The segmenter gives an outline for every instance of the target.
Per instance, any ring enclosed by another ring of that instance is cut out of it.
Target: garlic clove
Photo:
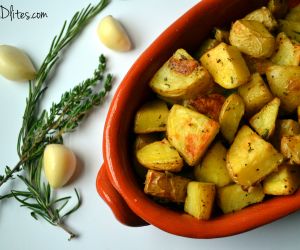
[[[100,41],[106,46],[111,49],[122,52],[129,51],[132,47],[132,45],[129,37],[127,33],[118,20],[113,17],[114,16],[108,15],[101,20],[98,26],[98,30],[97,30]]]
[[[76,157],[74,153],[68,148],[61,144],[48,144],[44,150],[43,161],[45,175],[51,187],[58,188],[64,186],[69,180],[72,176],[75,170],[76,166]]]
[[[15,47],[7,45],[0,45],[0,74],[6,78],[10,80],[19,81],[25,81],[34,79],[36,74],[36,71],[31,61],[27,55],[21,50]]]

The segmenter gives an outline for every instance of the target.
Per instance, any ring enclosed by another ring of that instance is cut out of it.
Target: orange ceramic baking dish
[[[191,52],[195,50],[203,39],[207,37],[212,28],[216,26],[222,26],[242,17],[254,9],[264,5],[268,1],[258,0],[202,0],[174,23],[156,39],[150,47],[138,58],[121,83],[114,97],[106,120],[103,141],[103,150],[104,162],[98,174],[96,183],[98,193],[110,207],[118,220],[125,225],[136,226],[151,224],[167,232],[177,235],[196,238],[211,238],[222,237],[237,234],[271,222],[287,215],[300,209],[300,190],[293,195],[272,198],[262,203],[250,206],[238,212],[219,216],[207,221],[198,220],[182,212],[175,211],[154,202],[151,198],[144,194],[142,185],[138,182],[132,167],[133,158],[132,147],[132,131],[134,116],[137,109],[153,94],[148,86],[149,80],[162,64],[179,48],[184,48]],[[290,1],[290,4],[298,4],[300,0]]]

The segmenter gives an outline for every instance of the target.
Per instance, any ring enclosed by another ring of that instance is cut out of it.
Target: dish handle
[[[96,185],[97,191],[101,198],[105,201],[112,211],[118,221],[125,225],[134,227],[145,226],[149,224],[143,220],[139,217],[130,209],[125,201],[122,197],[113,186],[110,181],[107,175],[105,162],[103,164],[98,173],[96,181]]]

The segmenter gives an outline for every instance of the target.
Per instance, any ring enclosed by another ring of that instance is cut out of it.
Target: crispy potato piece
[[[204,158],[202,162],[194,168],[194,173],[196,181],[205,182],[209,182],[214,183],[217,187],[221,187],[227,185],[232,182],[231,178],[226,167],[226,155],[227,151],[225,147],[223,146],[221,142],[217,142],[209,149]]]
[[[212,119],[216,120],[217,121],[219,120],[219,116],[222,106],[225,101],[225,97],[223,95],[216,93],[211,94],[198,96],[197,98],[190,100],[188,100],[184,103],[189,107],[191,107],[200,113],[205,115]]]
[[[155,92],[161,96],[166,97],[170,99],[179,100],[185,99],[192,98],[200,94],[206,94],[210,90],[213,85],[213,82],[207,70],[203,67],[183,49],[178,49],[168,61],[157,71],[153,77],[150,82],[150,86],[153,90]]]
[[[236,184],[233,184],[228,186],[222,187],[217,189],[217,202],[224,214],[240,210],[243,208],[255,203],[261,202],[263,200],[264,196],[263,190],[260,184],[250,189],[249,192],[245,191],[240,185]]]
[[[288,13],[285,18],[286,20],[300,22],[300,4],[297,5],[297,6],[291,9]]]
[[[222,107],[219,118],[220,128],[221,132],[225,138],[228,142],[232,142],[237,131],[239,126],[240,121],[244,114],[245,110],[245,106],[243,101],[241,97],[237,94],[231,94],[225,101]]]
[[[229,31],[224,30],[219,28],[215,28],[213,29],[214,37],[217,41],[227,43],[228,45],[229,41]]]
[[[270,0],[268,3],[268,7],[275,18],[283,18],[286,14],[288,10],[288,7],[287,0]]]
[[[160,100],[154,100],[143,105],[137,112],[135,117],[134,130],[135,133],[147,133],[165,131],[166,129],[166,124],[169,111],[167,106],[166,103]]]
[[[148,170],[146,177],[144,189],[145,193],[153,196],[161,198],[168,201],[177,202],[185,202],[187,190],[187,186],[190,181],[188,178],[186,178],[168,173],[159,172],[154,170]]]
[[[289,112],[293,112],[300,104],[300,66],[285,66],[276,65],[269,67],[266,74],[267,78],[271,91],[275,96],[279,97],[282,103],[282,108]]]
[[[215,137],[219,130],[219,124],[213,120],[209,118],[204,115],[197,112],[189,109],[180,105],[173,105],[170,111],[167,123],[167,135],[170,142],[178,151],[182,156],[188,165],[193,166],[197,165],[208,147]]]
[[[277,25],[278,25],[276,20],[273,16],[271,12],[268,8],[264,7],[261,8],[256,10],[255,10],[244,17],[243,19],[248,20],[252,20],[257,21],[261,23],[270,31],[276,29]]]
[[[215,185],[211,183],[209,183],[197,182],[193,181],[188,183],[187,190],[187,195],[186,200],[184,206],[184,211],[196,218],[199,219],[203,220],[207,220],[209,219],[211,215],[215,197],[216,189],[215,190]]]
[[[174,147],[173,148],[167,139],[162,139],[164,140],[151,143],[138,150],[136,156],[139,163],[145,167],[149,169],[165,171],[178,172],[182,169],[183,165],[183,161],[179,154]]]
[[[250,81],[247,83],[239,87],[238,90],[239,95],[241,96],[244,102],[245,106],[245,110],[247,114],[253,114],[257,112],[265,105],[272,100],[273,97],[270,91],[260,75],[258,73],[254,73],[251,77]]]
[[[300,135],[294,135],[290,136],[283,136],[281,140],[281,153],[288,159],[290,164],[300,164]]]
[[[245,54],[243,56],[249,69],[251,73],[258,73],[262,75],[264,75],[269,67],[275,64],[270,60],[265,58],[255,58]]]
[[[296,41],[300,42],[300,22],[285,20],[279,20],[279,30],[283,32],[289,37],[292,39],[296,40]]]
[[[198,50],[196,51],[195,56],[196,59],[199,60],[203,54],[217,46],[220,42],[215,39],[205,39],[207,40],[203,41]]]
[[[267,104],[257,113],[249,120],[249,122],[252,127],[261,137],[265,139],[269,139],[273,134],[275,130],[276,121],[279,109],[280,103],[280,99],[276,97],[272,101]]]
[[[237,20],[232,26],[229,39],[231,44],[236,47],[242,52],[253,57],[258,58],[267,58],[271,56],[275,48],[275,40],[271,33],[267,30],[263,24],[257,21],[249,20]]]
[[[232,89],[237,87],[247,82],[250,77],[250,73],[248,68],[239,50],[232,46],[228,45],[224,43],[220,43],[219,45],[205,53],[200,60],[204,67],[208,69],[209,73],[213,76],[215,82],[227,89]]]
[[[300,44],[297,44],[288,38],[285,33],[282,32],[278,34],[276,39],[277,47],[276,53],[272,56],[271,60],[274,64],[283,65],[291,65],[298,66],[300,61]]]
[[[266,177],[266,178],[263,182],[263,189],[265,194],[276,195],[288,195],[292,194],[298,189],[300,182],[300,169],[299,167],[286,164],[282,164],[281,166],[280,164],[278,171],[272,173]]]
[[[265,141],[248,127],[249,126],[244,125],[238,132],[235,138],[233,143],[227,153],[226,162],[227,168],[231,177],[236,183],[241,185],[247,188],[252,186],[257,183],[263,179],[269,174],[275,170],[281,164],[283,160],[283,156],[269,143]]]

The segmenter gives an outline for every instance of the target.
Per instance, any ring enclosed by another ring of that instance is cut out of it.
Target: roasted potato
[[[236,47],[242,52],[253,57],[258,58],[266,58],[270,57],[273,53],[275,48],[275,39],[272,35],[266,28],[263,24],[257,21],[249,20],[237,20],[232,26],[230,33],[229,39],[231,44]]]
[[[274,172],[267,176],[265,180],[263,182],[263,190],[265,194],[274,195],[288,195],[292,194],[298,189],[300,182],[300,169],[298,166],[294,166],[286,164],[282,164],[281,166],[280,164],[278,171]]]
[[[298,66],[300,62],[300,44],[297,44],[287,37],[285,33],[282,32],[277,35],[276,42],[277,46],[276,53],[272,56],[271,60],[274,64],[283,65],[291,65]]]
[[[270,91],[262,78],[258,73],[251,74],[251,78],[249,82],[239,87],[238,90],[239,95],[241,96],[244,102],[245,106],[245,111],[248,115],[253,114],[257,112],[265,105],[272,100],[273,97]]]
[[[224,214],[240,210],[243,208],[255,203],[261,202],[262,201],[264,197],[264,193],[262,188],[260,184],[250,189],[249,192],[244,190],[240,185],[236,184],[233,184],[228,186],[222,187],[217,189],[217,202]]]
[[[214,183],[217,187],[221,187],[227,185],[232,182],[231,178],[226,167],[226,155],[227,151],[225,147],[223,146],[221,142],[217,142],[210,148],[203,159],[201,163],[194,168],[194,173],[196,181]]]
[[[167,123],[167,136],[170,143],[174,146],[184,159],[188,165],[193,166],[197,165],[208,147],[215,137],[219,131],[219,124],[215,121],[209,118],[204,115],[197,112],[189,109],[180,105],[173,105],[170,111]]]
[[[295,111],[300,104],[300,66],[283,66],[275,65],[270,67],[269,67],[266,74],[269,85],[272,93],[276,96],[280,98],[282,104],[282,108],[287,111],[291,112]]]
[[[150,86],[152,90],[161,96],[176,100],[180,100],[184,99],[193,98],[200,94],[206,94],[210,90],[213,85],[213,82],[207,70],[203,67],[192,57],[183,49],[178,49],[172,57],[157,71],[153,77],[150,82]]]
[[[228,45],[229,41],[229,31],[224,30],[219,28],[214,28],[213,33],[214,33],[214,37],[217,41],[227,43]]]
[[[283,32],[289,37],[292,39],[296,40],[296,41],[300,42],[300,24],[299,20],[298,22],[286,20],[279,20],[279,30]]]
[[[213,77],[215,82],[222,86],[223,88],[228,89],[232,89],[244,84],[248,81],[250,77],[250,73],[248,68],[239,50],[232,46],[228,45],[224,43],[220,43],[219,45],[205,53],[200,59],[200,60],[203,65],[209,72]]]
[[[188,183],[187,190],[187,195],[186,200],[184,206],[184,211],[198,219],[207,220],[209,219],[211,215],[215,197],[216,189],[215,190],[215,185],[211,183],[206,183],[192,181]]]
[[[264,7],[261,8],[256,10],[255,10],[244,17],[243,19],[248,20],[252,20],[257,21],[261,23],[270,31],[272,31],[276,29],[277,25],[278,25],[276,20],[273,16],[271,12],[268,8]]]
[[[249,122],[251,126],[261,137],[265,139],[269,139],[273,134],[275,130],[276,121],[279,109],[280,103],[280,99],[276,97],[272,101],[267,104],[257,113],[249,120]]]
[[[283,156],[269,143],[265,141],[258,135],[247,126],[245,124],[238,132],[231,146],[228,151],[226,159],[226,165],[228,170],[231,177],[236,183],[241,185],[247,188],[252,186],[264,179],[267,175],[274,171],[281,164],[283,160]]]
[[[165,171],[178,172],[182,169],[183,165],[183,161],[179,154],[174,147],[172,147],[168,140],[164,139],[161,141],[157,141],[149,144],[143,147],[137,151],[136,156],[139,163],[143,166],[149,169]]]
[[[264,75],[269,67],[275,64],[269,59],[263,58],[255,58],[244,54],[243,56],[247,65],[249,69],[252,74],[255,73],[260,73],[258,74]]]
[[[144,192],[152,196],[160,198],[167,201],[177,202],[180,203],[185,202],[187,190],[187,186],[190,181],[188,178],[180,177],[182,176],[177,176],[167,172],[160,172],[153,170],[148,170],[145,181]]]
[[[237,94],[232,94],[226,99],[221,109],[221,111],[219,117],[220,128],[221,132],[225,138],[230,143],[232,142],[239,126],[240,121],[244,114],[245,110],[245,106],[243,101],[241,97]]]
[[[293,135],[289,136],[283,136],[281,140],[281,152],[284,156],[284,157],[288,159],[290,164],[300,164],[300,135]]]
[[[202,42],[202,43],[199,48],[196,52],[195,54],[195,58],[198,60],[200,59],[202,55],[211,49],[217,46],[220,42],[215,39],[211,39],[209,38]]]
[[[135,117],[134,128],[134,132],[137,133],[147,133],[165,131],[166,129],[166,124],[169,112],[168,108],[165,102],[158,100],[154,100],[143,105],[137,112]]]
[[[269,0],[268,4],[267,8],[268,7],[275,18],[283,18],[286,14],[288,10],[288,7],[287,0]]]

